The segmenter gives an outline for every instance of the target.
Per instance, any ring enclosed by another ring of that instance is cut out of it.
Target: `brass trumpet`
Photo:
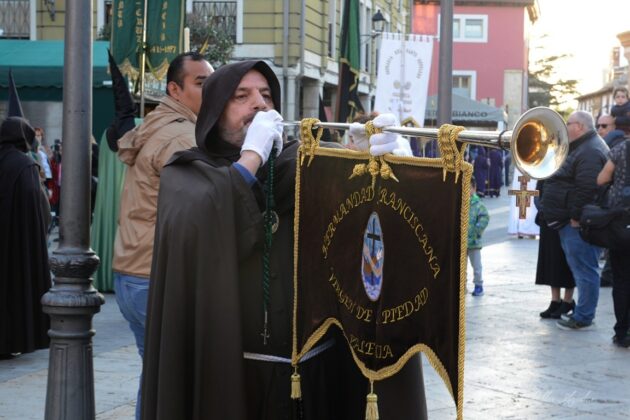
[[[533,179],[542,179],[550,177],[562,164],[567,155],[569,142],[567,128],[562,118],[557,112],[545,107],[536,107],[525,112],[517,121],[513,129],[509,131],[497,132],[472,131],[466,130],[459,133],[458,141],[473,145],[504,149],[511,149],[514,162],[521,172]],[[438,135],[438,128],[397,127],[391,126],[382,128],[384,132],[393,132],[404,136],[436,139]],[[315,127],[344,130],[349,129],[350,123],[335,123],[319,122]],[[289,122],[285,125],[293,125],[298,123]]]

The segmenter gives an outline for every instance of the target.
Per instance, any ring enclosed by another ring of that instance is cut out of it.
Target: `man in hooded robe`
[[[364,417],[367,383],[351,360],[345,338],[333,329],[314,349],[314,355],[300,363],[302,398],[300,404],[290,399],[291,374],[293,279],[293,229],[297,141],[282,143],[282,119],[280,115],[280,85],[271,68],[262,61],[244,61],[220,67],[204,84],[202,104],[196,127],[197,148],[176,153],[162,171],[147,317],[146,348],[143,372],[142,418],[146,420],[176,419],[359,419]],[[423,395],[419,366],[408,363],[408,367],[395,376],[378,384],[381,419],[421,419]],[[278,222],[269,256],[270,272],[269,284],[263,284],[263,255],[265,194],[273,194]],[[279,150],[274,165],[265,165],[273,147]],[[272,171],[274,180],[272,187],[266,183]]]
[[[503,154],[501,150],[495,149],[489,150],[489,157],[490,163],[488,188],[486,194],[492,197],[499,197],[502,184],[503,172]]]
[[[490,163],[484,147],[477,147],[478,151],[473,163],[473,174],[477,182],[477,195],[481,198],[485,197],[487,193],[489,174]]]
[[[47,332],[49,328],[49,317],[42,311],[40,300],[51,286],[46,237],[47,229],[51,219],[49,203],[40,178],[40,168],[27,153],[35,137],[35,132],[26,119],[19,117],[8,117],[0,126],[0,355],[5,357],[18,353],[26,353],[48,347],[49,339]]]

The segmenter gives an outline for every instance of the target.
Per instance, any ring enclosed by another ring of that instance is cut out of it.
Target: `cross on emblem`
[[[526,211],[527,207],[530,207],[530,197],[538,196],[540,192],[536,190],[532,191],[527,189],[527,184],[530,178],[526,175],[518,176],[518,180],[520,183],[520,190],[509,190],[507,194],[516,196],[516,205],[519,209],[519,219],[526,219]]]
[[[375,233],[376,231],[376,219],[372,219],[372,227],[371,225],[372,230],[367,232],[367,238],[372,240],[371,241],[371,257],[375,257],[376,253],[375,246],[376,246],[376,242],[381,242],[381,237]],[[374,273],[373,270],[370,274],[370,282],[373,286],[375,284],[374,277]]]

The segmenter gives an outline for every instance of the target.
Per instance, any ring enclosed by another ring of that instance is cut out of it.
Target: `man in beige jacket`
[[[112,266],[114,273],[114,286],[117,302],[134,335],[140,356],[144,355],[144,338],[146,311],[152,255],[161,169],[175,152],[195,147],[195,125],[201,104],[202,86],[205,80],[213,71],[211,65],[198,53],[190,52],[178,55],[170,64],[167,75],[167,95],[155,109],[148,114],[141,125],[130,131],[118,140],[118,158],[127,165],[120,207],[119,223],[114,245],[114,256]],[[135,413],[138,420],[140,412],[140,390]]]

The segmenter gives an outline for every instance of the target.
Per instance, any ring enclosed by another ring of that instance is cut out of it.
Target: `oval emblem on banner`
[[[384,246],[380,221],[377,213],[373,212],[370,216],[366,227],[363,239],[362,264],[361,266],[362,280],[367,296],[373,301],[377,301],[380,295],[383,281],[384,253]]]

